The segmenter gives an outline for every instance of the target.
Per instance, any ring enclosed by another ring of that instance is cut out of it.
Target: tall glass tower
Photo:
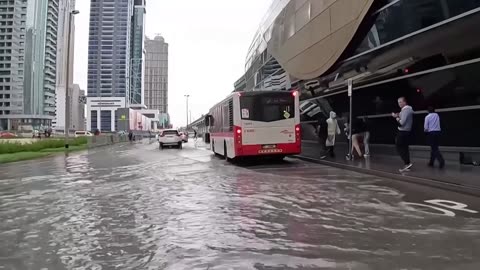
[[[88,96],[93,97],[124,97],[129,90],[128,77],[130,63],[130,50],[131,16],[133,9],[132,0],[92,0],[91,3],[88,64]]]
[[[58,11],[59,5],[58,0],[29,0],[17,1],[0,1],[0,130],[12,130],[25,131],[50,127],[55,115],[56,69],[58,20]]]
[[[135,0],[134,5],[134,11],[132,19],[132,25],[131,54],[132,58],[131,59],[130,96],[129,103],[133,106],[144,105],[144,66],[145,52],[144,48],[145,26],[145,17],[146,11],[145,0]]]
[[[115,131],[115,113],[116,109],[128,106],[130,83],[131,47],[132,21],[134,2],[133,0],[91,0],[88,64],[87,105],[87,129],[94,130]]]

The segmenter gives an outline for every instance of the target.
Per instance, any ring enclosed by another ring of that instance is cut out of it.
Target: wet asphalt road
[[[283,163],[262,163],[233,165],[190,143],[182,150],[175,149],[160,151],[155,144],[120,145],[80,153],[0,166],[0,269],[211,269],[480,269],[480,200],[474,197],[356,173],[290,159]]]

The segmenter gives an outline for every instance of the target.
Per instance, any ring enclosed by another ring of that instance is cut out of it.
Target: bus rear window
[[[294,97],[289,93],[281,93],[283,94],[266,95],[244,96],[240,96],[240,110],[241,118],[245,120],[259,121],[264,122],[269,122],[293,118],[295,116],[294,105]]]
[[[164,130],[162,134],[165,135],[174,135],[179,136],[179,135],[178,131],[174,130],[166,130],[165,132]]]

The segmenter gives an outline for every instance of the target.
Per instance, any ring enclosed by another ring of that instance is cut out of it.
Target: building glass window
[[[104,131],[111,131],[111,119],[112,115],[110,110],[106,111],[101,110],[101,130]]]
[[[94,131],[98,129],[97,120],[98,117],[97,112],[98,111],[95,110],[91,111],[91,127],[92,131]]]

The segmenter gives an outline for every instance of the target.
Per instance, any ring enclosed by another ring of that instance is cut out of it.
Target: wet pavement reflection
[[[475,208],[476,198],[420,187],[404,186],[375,177],[293,160],[278,164],[234,165],[213,156],[206,149],[197,149],[191,144],[180,150],[175,149],[160,151],[156,145],[136,144],[99,149],[88,152],[0,166],[0,269],[305,269],[480,269],[480,220],[474,211],[453,211],[456,216],[449,216],[431,207],[422,207],[424,199],[439,198],[463,202],[470,208]]]

